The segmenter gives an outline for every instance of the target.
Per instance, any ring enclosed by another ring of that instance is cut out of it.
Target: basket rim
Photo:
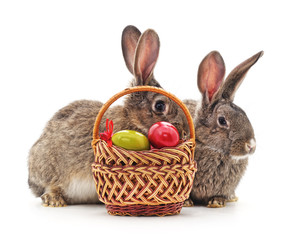
[[[173,147],[170,147],[154,148],[147,150],[135,151],[137,150],[131,150],[125,149],[121,147],[114,145],[113,145],[108,148],[116,148],[114,149],[135,153],[145,154],[151,152],[157,152],[161,150],[172,149],[178,149],[179,146],[186,144],[189,142],[191,142],[193,145],[194,150],[196,145],[195,139],[193,139],[191,138],[179,143],[177,143],[179,144]],[[101,142],[107,145],[108,145],[106,141],[99,138],[97,139],[92,140],[92,146],[96,146],[96,144]]]
[[[168,153],[172,154],[174,154],[169,152],[173,149],[177,151],[180,151],[186,154],[186,151],[181,148],[185,145],[187,145],[191,142],[192,146],[189,146],[191,153],[192,156],[194,156],[194,153],[196,145],[195,141],[192,141],[192,139],[187,140],[181,143],[174,147],[164,147],[160,149],[154,149],[138,151],[124,149],[120,147],[113,145],[109,147],[106,141],[105,141],[101,139],[96,139],[94,143],[94,148],[95,154],[96,156],[97,148],[97,144],[103,144],[108,148],[114,149],[123,155],[124,151],[126,156],[131,154],[138,155],[139,158],[148,155],[146,156],[156,153],[156,154],[160,154],[160,152],[164,152],[164,154]],[[126,165],[122,165],[122,167],[140,167],[141,165],[132,165],[124,164]],[[117,167],[121,167],[121,165],[108,165],[103,163],[99,163],[99,164],[109,166],[113,168]],[[197,164],[193,157],[189,163],[195,164],[194,167],[196,172],[196,164]],[[155,166],[163,166],[162,162],[164,162],[163,158],[158,160],[162,163],[154,165]],[[91,166],[96,166],[97,163],[95,158],[95,160]],[[143,167],[144,166],[150,166],[150,164],[142,164]],[[167,164],[167,166],[171,166],[171,164]],[[178,163],[176,164],[180,164],[182,163]],[[165,156],[163,157],[166,158]]]

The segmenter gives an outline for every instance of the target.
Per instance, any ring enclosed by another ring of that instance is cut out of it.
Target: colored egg
[[[112,141],[115,146],[118,146],[128,150],[140,151],[145,150],[149,150],[150,148],[150,146],[149,141],[147,137],[141,133],[133,130],[121,130],[123,131],[116,132],[112,137]]]
[[[169,147],[174,147],[178,144],[179,140],[179,134],[177,129],[171,124],[167,122],[158,122],[152,125],[148,133],[148,138],[152,146],[156,148]]]

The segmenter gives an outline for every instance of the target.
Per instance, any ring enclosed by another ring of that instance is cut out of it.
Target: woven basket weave
[[[94,128],[92,145],[95,153],[95,161],[92,165],[92,169],[98,195],[100,200],[105,203],[108,213],[112,215],[128,215],[137,216],[142,215],[149,216],[156,215],[161,216],[168,215],[172,215],[180,213],[183,203],[188,198],[192,188],[194,176],[196,171],[196,164],[194,160],[195,139],[193,122],[190,113],[184,104],[177,98],[173,95],[159,88],[147,86],[139,86],[126,89],[115,95],[104,104],[99,113],[96,119]],[[162,94],[170,98],[178,104],[184,112],[188,122],[190,130],[190,139],[177,145],[176,147],[168,147],[157,149],[142,151],[131,151],[115,146],[109,147],[106,142],[100,139],[99,132],[99,125],[105,112],[114,101],[123,96],[137,91],[150,91]]]

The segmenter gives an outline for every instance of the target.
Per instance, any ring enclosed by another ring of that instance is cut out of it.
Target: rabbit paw
[[[226,202],[237,202],[238,201],[238,197],[234,195],[230,196],[230,197],[226,199]]]
[[[194,206],[194,205],[193,201],[189,198],[190,199],[185,200],[183,206],[184,207],[190,207]]]
[[[60,193],[55,193],[49,192],[51,193],[46,193],[41,196],[43,203],[42,205],[46,207],[62,207],[67,206],[67,205],[62,196]]]
[[[213,197],[208,203],[207,207],[210,208],[220,208],[225,207],[225,205],[226,199],[222,197]]]

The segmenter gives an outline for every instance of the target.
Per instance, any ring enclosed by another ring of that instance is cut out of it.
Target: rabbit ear
[[[263,54],[263,51],[259,52],[243,62],[231,71],[231,72],[226,79],[220,91],[220,98],[227,99],[225,100],[233,101],[235,93],[238,88],[242,82],[245,76],[248,71],[258,60]]]
[[[139,39],[141,35],[141,33],[135,26],[129,25],[123,30],[122,35],[122,50],[124,59],[127,67],[129,71],[133,74],[133,64],[136,47]]]
[[[215,51],[212,51],[203,59],[199,66],[198,73],[198,87],[200,91],[206,99],[207,102],[211,102],[212,98],[219,88],[223,80],[225,72],[225,65],[222,57],[219,52]]]
[[[159,38],[157,34],[154,30],[150,29],[147,29],[141,36],[137,45],[134,62],[134,75],[136,79],[138,85],[148,85],[148,84],[151,79],[153,71],[154,68],[158,58],[160,45]]]

